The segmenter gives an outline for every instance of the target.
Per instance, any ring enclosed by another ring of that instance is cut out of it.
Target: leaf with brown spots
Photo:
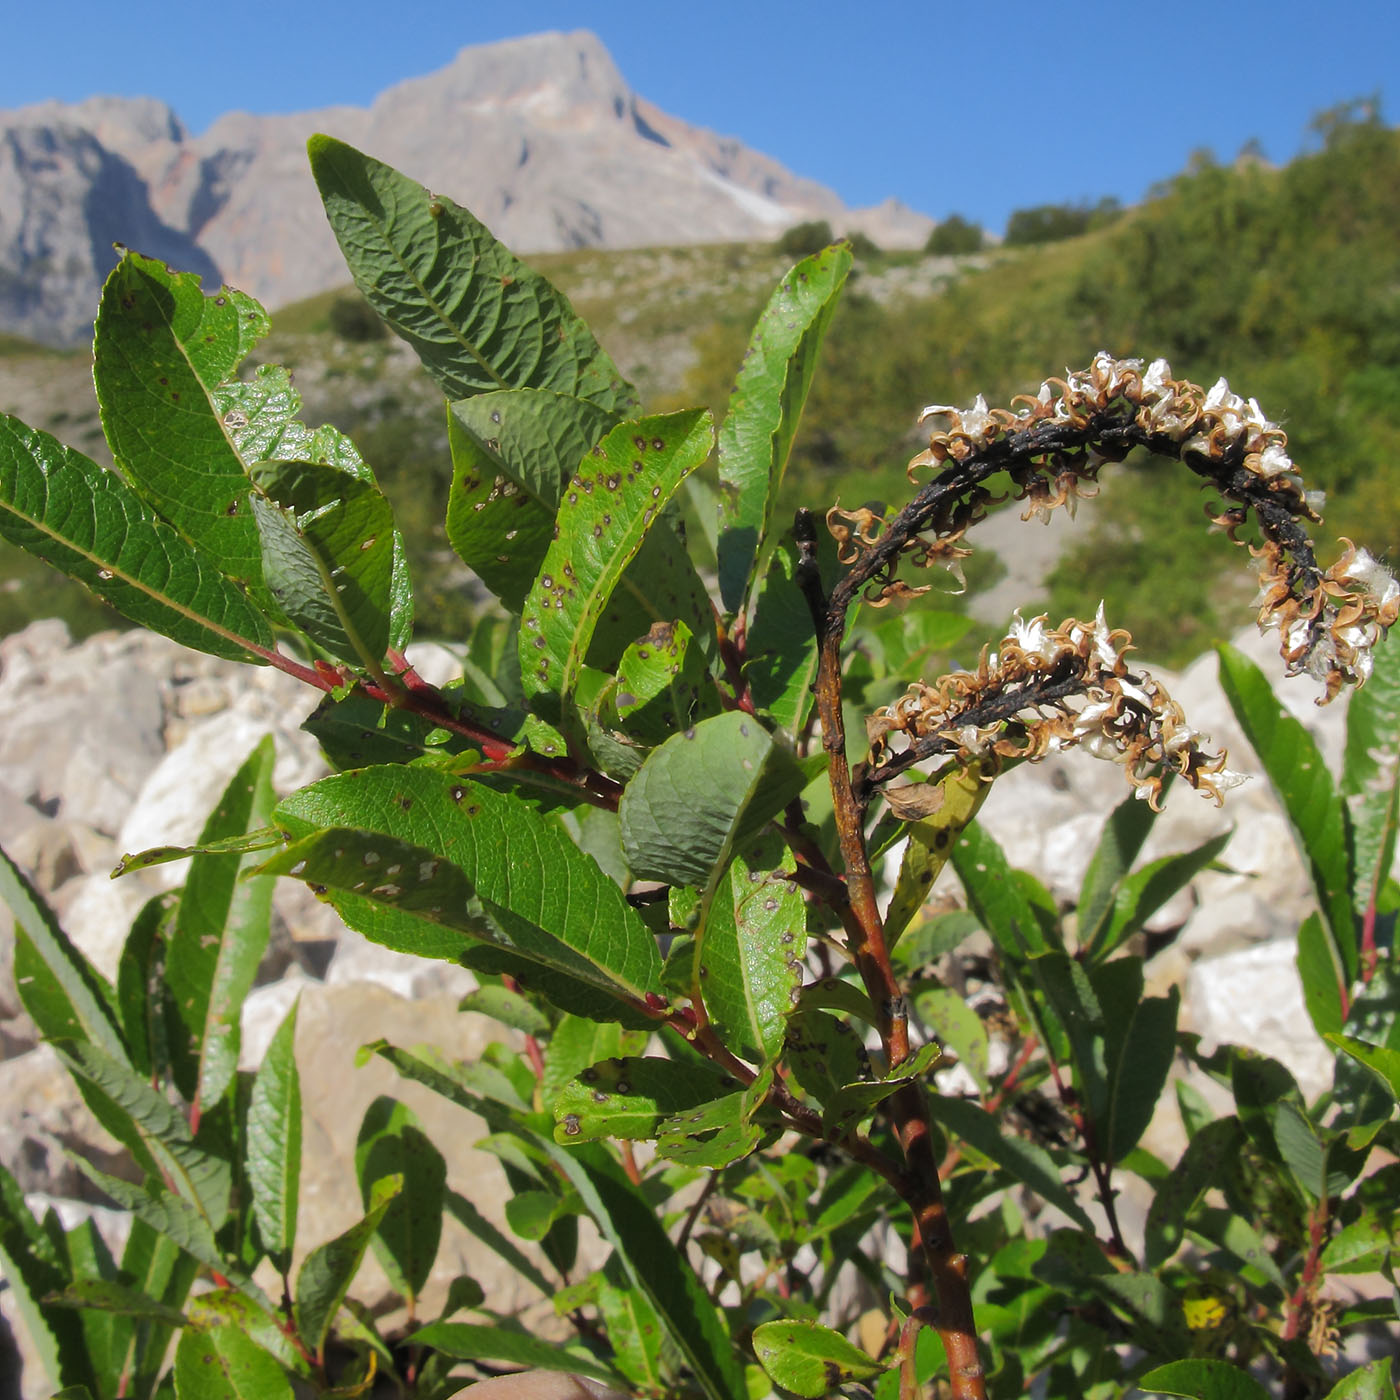
[[[708,412],[691,411],[620,424],[595,446],[565,488],[552,541],[523,610],[519,647],[523,687],[537,712],[554,724],[565,716],[590,647],[627,568],[679,486],[709,455],[714,436]]]
[[[552,1105],[555,1140],[565,1146],[600,1138],[644,1140],[654,1139],[663,1120],[677,1114],[691,1112],[737,1086],[737,1082],[709,1064],[677,1061],[656,1056],[630,1056],[606,1059],[588,1067],[563,1087]]]
[[[294,1392],[287,1373],[275,1358],[261,1347],[240,1326],[222,1325],[203,1330],[188,1329],[181,1333],[175,1356],[174,1373],[178,1396],[183,1400],[267,1400],[290,1400]]]
[[[541,566],[553,534],[554,519],[566,482],[595,443],[617,422],[617,414],[585,401],[550,391],[522,389],[487,393],[452,404],[449,416],[449,440],[454,468],[446,520],[447,537],[459,556],[512,612],[519,610]]]
[[[806,905],[801,892],[791,878],[796,862],[777,833],[763,833],[732,861],[707,907],[704,927],[697,930],[692,997],[702,997],[709,1017],[726,1045],[753,1064],[776,1058],[783,1048],[787,1020],[798,1000],[806,948]]]
[[[218,562],[228,576],[255,584],[262,578],[257,529],[247,506],[249,487],[243,464],[213,399],[214,392],[268,328],[266,313],[250,296],[227,288],[206,297],[196,275],[173,273],[160,263],[128,251],[107,279],[95,324],[94,375],[102,425],[122,477],[189,541]]]
[[[428,955],[456,958],[464,944],[492,934],[520,957],[584,981],[612,998],[644,1002],[647,992],[660,993],[660,958],[651,932],[594,860],[571,841],[563,827],[514,795],[429,768],[391,765],[331,776],[287,798],[276,809],[273,820],[296,844],[263,867],[271,873],[290,874],[343,891],[335,902],[350,923],[392,947],[401,935],[438,937],[440,950]],[[411,846],[420,854],[411,863],[399,853]],[[401,912],[412,921],[397,925],[391,916]],[[399,798],[414,799],[406,811]]]
[[[838,1332],[811,1321],[783,1320],[763,1323],[754,1330],[753,1341],[755,1353],[764,1370],[777,1386],[796,1395],[816,1398],[835,1394],[848,1382],[870,1380],[887,1368],[856,1347]]]

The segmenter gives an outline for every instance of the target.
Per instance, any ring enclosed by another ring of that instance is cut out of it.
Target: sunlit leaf
[[[545,555],[540,572],[523,607],[519,647],[523,686],[544,718],[555,723],[576,686],[596,631],[606,623],[610,604],[628,566],[682,481],[706,459],[714,440],[709,414],[697,411],[621,423],[590,451],[566,485],[555,534]],[[679,600],[663,602],[658,620],[670,620],[687,615]],[[542,697],[548,695],[561,698],[546,705]]]
[[[163,518],[231,577],[255,584],[262,578],[257,533],[249,508],[249,481],[212,395],[269,327],[265,311],[250,297],[229,287],[205,296],[197,276],[172,272],[161,263],[127,250],[107,279],[95,326],[94,380],[105,433],[122,474]]]
[[[257,861],[235,844],[233,854],[208,851],[209,845],[232,840],[255,828],[265,829],[273,806],[272,774],[275,752],[270,735],[261,740],[231,779],[206,822],[182,892],[166,947],[165,974],[179,1028],[171,1037],[172,1062],[181,1091],[205,1110],[212,1108],[230,1087],[237,1069],[241,1039],[241,1014],[270,937],[272,879],[247,874]]]
[[[786,1391],[815,1400],[833,1394],[843,1384],[867,1380],[879,1374],[885,1367],[845,1339],[840,1333],[814,1322],[784,1320],[765,1322],[755,1329],[753,1339],[755,1353],[773,1383]]]
[[[222,558],[194,547],[118,477],[72,449],[6,415],[0,414],[0,536],[74,577],[132,621],[190,647],[222,658],[262,664],[263,658],[253,648],[271,649],[275,640],[267,620],[234,581],[222,571]]]
[[[782,280],[759,319],[735,382],[719,441],[719,468],[723,503],[717,559],[725,610],[736,613],[745,601],[770,525],[773,509],[816,365],[821,342],[853,260],[849,248],[829,247],[797,264]]]
[[[467,210],[330,136],[316,135],[307,143],[311,166],[331,225],[358,287],[382,318],[413,347],[428,372],[453,402],[490,390],[521,388],[549,390],[589,401],[609,411],[624,412],[633,405],[632,392],[564,296],[501,245]]]

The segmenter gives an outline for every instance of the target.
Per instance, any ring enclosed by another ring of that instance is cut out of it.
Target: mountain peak
[[[636,96],[596,34],[580,31],[543,33],[464,49],[438,71],[396,83],[366,108],[343,107],[273,116],[227,113],[199,137],[190,137],[170,108],[152,99],[93,98],[75,105],[52,103],[0,115],[0,139],[13,130],[81,133],[103,157],[74,155],[59,175],[36,160],[0,175],[19,182],[23,205],[49,209],[48,242],[42,249],[0,210],[0,285],[38,287],[22,317],[0,302],[0,326],[55,343],[75,343],[89,328],[72,317],[75,304],[94,309],[106,266],[56,258],[54,240],[93,244],[91,182],[100,164],[109,190],[121,184],[133,227],[102,232],[138,248],[162,229],[175,261],[195,260],[272,306],[347,282],[346,269],[327,225],[301,146],[318,129],[350,142],[468,207],[511,247],[525,253],[592,245],[616,247],[770,239],[789,224],[820,218],[845,228],[849,212],[836,194],[733,139],[694,127]],[[878,221],[894,246],[922,244],[933,221],[914,215]],[[66,278],[74,284],[55,298],[44,289]],[[63,303],[62,319],[43,309]]]

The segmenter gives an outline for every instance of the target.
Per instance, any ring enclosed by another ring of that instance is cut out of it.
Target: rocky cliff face
[[[117,259],[113,244],[121,242],[204,276],[217,276],[216,264],[185,231],[167,224],[152,206],[148,188],[137,169],[77,119],[0,124],[0,327],[47,343],[70,344],[90,333],[98,288]]]
[[[323,216],[303,151],[307,135],[324,130],[412,174],[469,207],[506,243],[526,253],[596,245],[616,247],[768,238],[801,219],[828,219],[837,230],[861,229],[886,246],[915,246],[925,239],[932,221],[890,202],[865,212],[849,211],[836,194],[738,143],[671,118],[633,92],[595,35],[547,34],[464,50],[443,70],[393,86],[367,109],[340,107],[280,116],[225,115],[199,137],[190,137],[170,108],[148,99],[95,98],[75,106],[51,103],[0,114],[0,327],[51,343],[72,344],[86,336],[113,240],[238,286],[273,306],[346,282],[344,266]]]

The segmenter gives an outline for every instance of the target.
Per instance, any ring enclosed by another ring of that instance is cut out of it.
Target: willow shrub
[[[255,301],[126,252],[107,284],[96,324],[95,383],[115,472],[10,419],[0,420],[0,533],[80,580],[135,622],[219,657],[278,667],[324,693],[308,722],[335,772],[278,801],[269,742],[250,754],[193,848],[131,855],[121,868],[187,857],[185,886],[140,912],[111,986],[87,964],[12,863],[1,864],[23,1000],[101,1122],[130,1150],[136,1180],[79,1165],[132,1220],[119,1258],[93,1227],[34,1218],[11,1178],[0,1175],[0,1256],[35,1346],[65,1397],[445,1396],[504,1367],[551,1367],[646,1397],[832,1394],[1099,1397],[1145,1389],[1194,1396],[1394,1396],[1385,1360],[1338,1378],[1337,1347],[1349,1332],[1394,1328],[1392,1299],[1334,1286],[1334,1278],[1392,1270],[1400,1051],[1393,947],[1400,661],[1378,644],[1400,607],[1400,589],[1363,550],[1320,565],[1305,528],[1318,517],[1279,431],[1254,402],[1109,355],[1010,410],[930,406],[906,504],[773,520],[773,505],[850,252],[829,246],[791,269],[755,328],[718,435],[705,411],[649,416],[569,303],[458,206],[344,145],[316,136],[309,152],[327,212],[361,292],[443,391],[453,467],[445,530],[501,610],[464,638],[462,679],[434,688],[407,663],[414,594],[391,508],[351,441],[302,424],[286,369],[237,370],[268,322]],[[966,622],[927,605],[924,569],[960,570],[965,533],[999,491],[1041,515],[1086,495],[1099,468],[1136,446],[1177,462],[1215,487],[1223,529],[1252,528],[1263,624],[1278,627],[1286,663],[1336,691],[1363,680],[1338,781],[1246,660],[1221,653],[1228,693],[1291,819],[1318,901],[1300,932],[1298,963],[1314,1028],[1338,1050],[1334,1090],[1308,1105],[1285,1067],[1242,1046],[1206,1050],[1177,1027],[1178,995],[1145,995],[1141,929],[1153,912],[1219,855],[1225,839],[1143,865],[1139,859],[1167,782],[1219,801],[1236,779],[1103,617],[1023,621],[971,671],[936,672]],[[511,1189],[503,1230],[448,1186],[444,1152],[393,1099],[370,1107],[354,1160],[366,1214],[336,1240],[297,1243],[301,1105],[292,1009],[255,1074],[239,1071],[239,1012],[266,946],[272,880],[301,879],[374,942],[473,969],[480,988],[465,1001],[516,1032],[475,1064],[379,1042],[364,1049],[482,1118]],[[1067,914],[973,819],[1001,772],[1074,746],[1120,764],[1132,791],[1106,819],[1076,910]],[[447,1214],[552,1299],[570,1341],[539,1341],[463,1276],[423,1300]],[[1182,1080],[1174,1091],[1188,1146],[1170,1162],[1140,1144],[1174,1066],[1187,1063],[1217,1082],[1213,1103]],[[374,1250],[404,1304],[392,1333],[350,1294],[365,1251]],[[884,1343],[868,1353],[845,1336],[864,1297],[883,1313]],[[929,888],[950,860],[966,893],[966,909],[932,913]],[[1116,1197],[1129,1177],[1153,1200],[1144,1223],[1121,1220]],[[945,979],[971,969],[987,984],[975,1012]],[[903,841],[891,895],[874,870]],[[580,1253],[580,1216],[602,1237],[596,1254]],[[700,472],[717,453],[718,494]]]

